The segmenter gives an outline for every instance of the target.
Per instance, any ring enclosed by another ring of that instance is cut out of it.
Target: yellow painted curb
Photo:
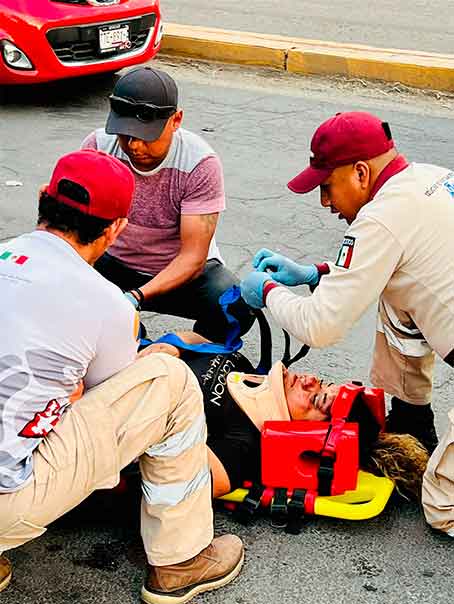
[[[454,91],[454,55],[441,54],[393,49],[385,49],[353,44],[344,44],[261,34],[175,24],[169,23],[166,27],[160,51],[164,54],[255,66],[269,67],[298,74],[319,75],[331,75],[336,74],[354,77],[400,83],[419,88],[427,88],[446,91]]]
[[[249,33],[191,26],[185,26],[169,23],[165,27],[164,35],[161,45],[161,53],[216,61],[270,67],[285,70],[288,42],[284,39],[280,40]]]

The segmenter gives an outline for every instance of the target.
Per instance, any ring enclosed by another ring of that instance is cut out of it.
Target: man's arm
[[[85,387],[90,388],[104,381],[131,364],[135,360],[138,344],[137,340],[139,321],[138,314],[118,290],[116,297],[104,301],[102,312],[103,317],[96,345],[95,355],[88,368],[84,381]]]
[[[166,343],[153,343],[145,348],[137,354],[137,358],[141,358],[157,352],[165,353],[178,358],[181,358],[181,350],[176,346]],[[184,342],[188,344],[196,345],[204,343],[209,343],[210,341],[193,331],[176,331],[175,334]]]
[[[212,479],[212,497],[217,498],[223,496],[231,491],[231,485],[229,477],[222,463],[213,451],[207,446],[208,454],[208,458]]]
[[[159,273],[149,282],[140,288],[146,300],[163,294],[179,287],[200,275],[206,264],[209,247],[211,240],[214,235],[220,212],[225,209],[225,199],[223,173],[220,161],[217,156],[209,156],[199,163],[193,170],[185,187],[184,197],[181,201],[180,239],[181,245],[179,254],[172,260],[168,266]]]
[[[365,219],[359,221],[349,229],[340,250],[336,264],[330,265],[331,272],[323,278],[314,293],[309,297],[302,297],[281,286],[271,289],[266,296],[266,305],[276,322],[299,340],[311,346],[319,348],[334,344],[342,339],[348,331],[372,303],[378,299],[399,264],[402,254],[402,249],[397,240],[386,227],[371,219]]]
[[[175,289],[192,280],[201,274],[206,264],[209,246],[215,231],[218,220],[219,213],[192,215],[186,214],[182,215],[181,220],[180,232],[181,246],[179,254],[172,260],[168,266],[159,273],[150,281],[140,288],[145,298],[150,299],[156,296],[161,295]]]

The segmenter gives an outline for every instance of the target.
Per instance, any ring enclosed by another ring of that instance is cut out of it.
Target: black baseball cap
[[[148,66],[144,67],[138,67],[128,72],[118,80],[110,97],[111,108],[106,125],[106,133],[111,134],[117,134],[135,137],[147,141],[154,141],[160,137],[170,116],[176,112],[178,105],[178,90],[175,81],[166,72]]]

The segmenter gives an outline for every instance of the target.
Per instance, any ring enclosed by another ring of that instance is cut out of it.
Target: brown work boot
[[[5,557],[0,555],[0,592],[4,590],[9,584],[11,580],[12,576],[12,566],[9,560]]]
[[[206,591],[213,590],[228,584],[239,574],[244,560],[244,549],[241,541],[237,536],[227,534],[216,538],[203,550],[199,554],[187,561],[172,565],[164,566],[149,566],[148,576],[141,593],[142,600],[150,604],[183,604],[196,595]]]

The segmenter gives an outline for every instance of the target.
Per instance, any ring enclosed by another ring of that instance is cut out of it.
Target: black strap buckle
[[[287,490],[287,488],[277,488],[275,490],[273,499],[271,505],[271,525],[275,528],[285,528],[287,524],[288,520]]]
[[[324,496],[330,496],[331,492],[332,484],[334,476],[334,464],[335,458],[321,455],[320,464],[318,472],[318,491],[319,495]]]
[[[286,533],[297,535],[301,533],[304,520],[306,489],[295,489],[292,495],[292,497],[288,505],[288,521],[286,529]]]
[[[265,488],[263,485],[257,484],[253,484],[245,498],[237,507],[235,511],[235,518],[240,524],[247,525],[251,523],[256,513],[260,506],[261,499],[263,495]]]

